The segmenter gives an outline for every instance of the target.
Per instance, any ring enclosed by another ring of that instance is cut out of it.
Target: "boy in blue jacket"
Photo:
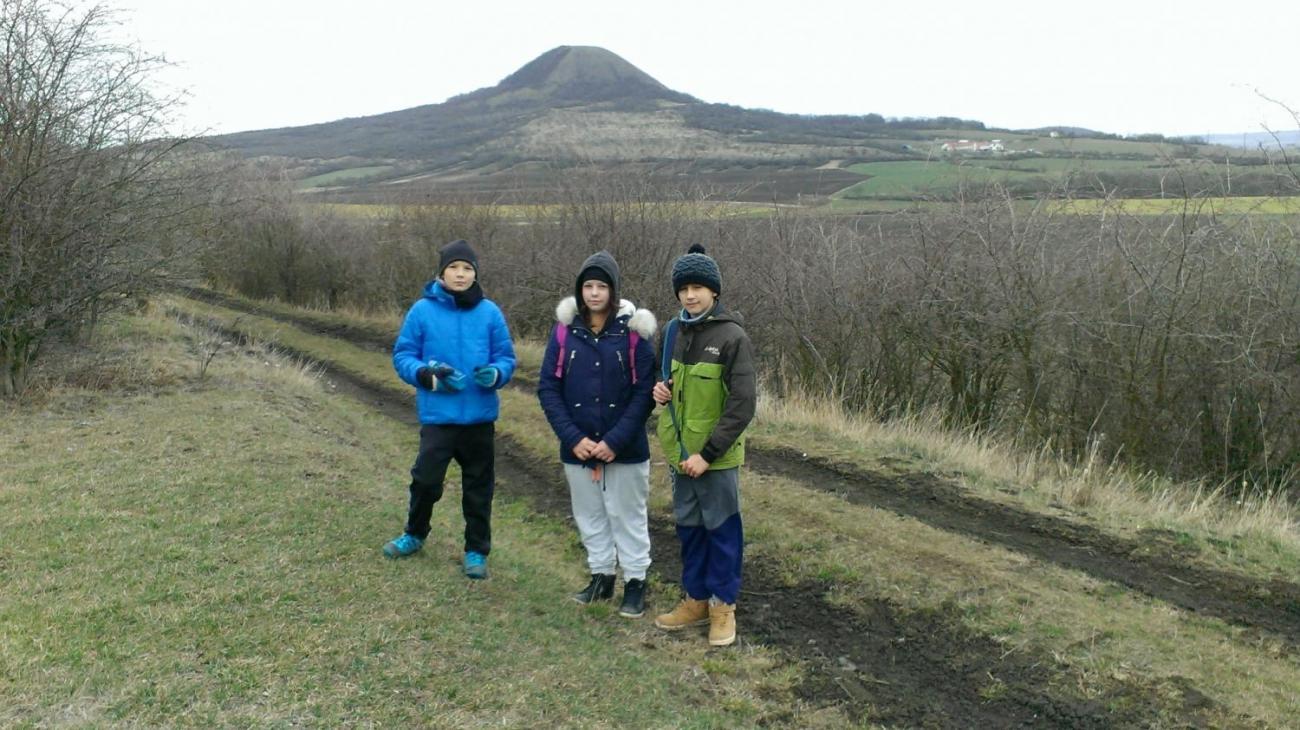
[[[564,298],[556,308],[557,322],[545,351],[538,386],[539,401],[560,442],[560,455],[569,487],[574,518],[587,554],[592,580],[572,598],[581,604],[612,599],[617,569],[621,566],[625,584],[619,614],[634,619],[644,614],[646,575],[650,562],[647,504],[649,488],[649,449],[645,423],[653,406],[655,317],[646,309],[637,309],[631,301],[620,299],[620,273],[615,259],[605,250],[588,257],[576,278],[574,295]]]
[[[438,277],[425,286],[423,297],[409,309],[393,348],[393,364],[399,378],[416,387],[417,410],[421,424],[419,452],[411,471],[409,511],[404,533],[383,546],[384,554],[395,559],[418,553],[429,533],[432,508],[442,497],[444,476],[452,458],[462,470],[462,508],[466,523],[464,538],[464,573],[471,579],[487,578],[487,558],[491,549],[490,517],[494,487],[494,424],[500,410],[497,390],[510,382],[516,363],[511,337],[500,308],[485,297],[477,279],[478,258],[466,240],[456,240],[441,248]]]

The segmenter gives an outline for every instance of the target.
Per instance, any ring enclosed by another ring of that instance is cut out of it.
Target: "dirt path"
[[[1149,541],[1121,540],[1084,524],[992,502],[970,494],[953,483],[928,474],[885,476],[855,467],[807,458],[794,451],[747,448],[747,468],[795,482],[804,487],[838,494],[852,503],[885,509],[914,518],[939,529],[960,533],[1102,579],[1117,583],[1188,611],[1209,615],[1266,634],[1282,637],[1292,650],[1300,646],[1300,585],[1280,580],[1265,581],[1194,564],[1172,541],[1155,534]],[[373,332],[345,326],[325,327],[300,318],[280,315],[207,290],[193,289],[184,293],[199,300],[277,320],[373,350],[388,351],[393,338],[376,336]],[[526,388],[525,379],[517,378],[516,384]]]
[[[909,612],[887,601],[874,601],[850,611],[833,605],[825,598],[833,586],[815,581],[788,586],[777,571],[759,561],[748,562],[740,614],[741,640],[778,648],[789,660],[804,665],[800,697],[814,706],[839,706],[853,719],[910,727],[1046,727],[1101,728],[1146,727],[1174,716],[1184,725],[1201,726],[1213,703],[1192,688],[1158,688],[1133,681],[1111,682],[1101,697],[1083,702],[1054,691],[1052,681],[1059,665],[1049,656],[1006,651],[1005,647],[962,627],[958,616],[946,611]],[[526,500],[535,511],[569,521],[569,498],[557,465],[541,462],[508,437],[499,437],[497,468],[499,498]],[[654,571],[661,593],[650,597],[650,612],[671,608],[681,564],[670,514],[651,514]],[[343,373],[302,353],[292,353],[322,366],[335,389],[413,427],[415,420],[410,399]],[[700,641],[694,634],[678,640]]]

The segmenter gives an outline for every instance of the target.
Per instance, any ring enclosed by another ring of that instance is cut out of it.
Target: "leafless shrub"
[[[82,10],[43,0],[0,0],[0,199],[0,396],[22,391],[29,367],[48,338],[92,325],[103,311],[135,302],[137,295],[157,286],[184,248],[193,200],[190,193],[199,171],[181,153],[183,140],[168,138],[163,129],[174,100],[153,95],[148,82],[162,62],[131,47],[106,41],[112,14],[99,5]]]
[[[1292,223],[1285,218],[1216,216],[1204,199],[1190,193],[1177,216],[1136,216],[1107,201],[1089,215],[1068,208],[1068,188],[1037,200],[1017,200],[998,186],[964,190],[956,203],[884,216],[830,218],[778,210],[763,218],[732,218],[700,203],[699,191],[674,191],[593,173],[574,176],[550,206],[533,208],[523,219],[496,208],[446,206],[400,210],[366,231],[358,227],[339,248],[320,244],[320,230],[299,222],[292,235],[315,241],[312,258],[334,260],[353,282],[336,298],[321,294],[338,275],[315,278],[299,298],[324,304],[403,308],[432,274],[437,248],[453,237],[469,237],[481,250],[484,286],[505,309],[516,332],[539,337],[550,327],[555,300],[571,291],[577,266],[600,247],[614,252],[624,270],[624,294],[668,317],[677,308],[667,281],[671,263],[693,241],[704,242],[723,268],[723,301],[743,314],[764,366],[765,381],[780,392],[830,394],[847,409],[887,417],[938,410],[953,428],[1001,432],[1078,460],[1119,459],[1168,474],[1279,483],[1294,480],[1300,455],[1300,250]],[[1182,176],[1177,185],[1185,190],[1199,178]]]

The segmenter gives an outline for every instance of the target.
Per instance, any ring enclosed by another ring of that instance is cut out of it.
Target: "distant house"
[[[962,140],[948,141],[941,144],[939,149],[946,153],[971,152],[1002,152],[1006,150],[1002,140],[977,141],[976,140]]]

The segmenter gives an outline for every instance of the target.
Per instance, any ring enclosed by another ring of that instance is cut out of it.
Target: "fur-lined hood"
[[[616,319],[626,318],[628,327],[638,333],[642,338],[649,339],[653,337],[657,330],[657,320],[653,313],[646,309],[638,309],[633,302],[621,298]],[[570,325],[579,312],[576,297],[570,296],[560,301],[555,310],[557,322],[566,326]]]

